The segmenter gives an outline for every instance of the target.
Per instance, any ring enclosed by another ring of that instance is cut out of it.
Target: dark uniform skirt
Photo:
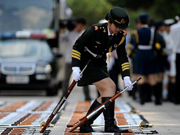
[[[135,57],[135,74],[144,75],[154,74],[155,72],[155,61],[154,61],[155,59],[153,50],[138,50]]]
[[[83,86],[90,85],[103,79],[109,77],[109,74],[107,70],[107,66],[106,63],[97,63],[97,61],[91,61],[83,73],[83,74],[82,78],[78,81],[78,86]],[[83,62],[81,69],[82,70],[84,66],[85,66],[87,62]]]
[[[161,56],[157,56],[155,61],[156,67],[156,73],[163,73],[165,70],[167,61],[167,57],[165,56],[159,55]]]

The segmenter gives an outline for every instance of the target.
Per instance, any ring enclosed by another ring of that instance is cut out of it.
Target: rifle
[[[104,111],[106,107],[113,102],[116,98],[120,96],[121,94],[122,93],[128,89],[128,87],[125,87],[124,89],[118,92],[113,96],[109,99],[96,108],[96,109],[87,115],[80,119],[79,118],[79,122],[78,120],[75,124],[72,125],[74,125],[71,129],[67,130],[67,133],[74,131],[76,128],[80,126],[85,122],[89,120],[95,115],[98,113],[99,115],[100,113],[98,112],[103,112],[103,109]],[[141,78],[140,76],[140,78],[133,82],[132,85],[133,85],[138,82]]]
[[[51,114],[48,118],[45,124],[42,128],[40,132],[41,133],[43,133],[48,126],[51,121],[54,117],[65,102],[72,91],[77,82],[76,82],[74,79],[72,83],[66,92],[61,98]],[[84,71],[87,67],[91,60],[91,58],[84,67],[80,74],[82,75]]]

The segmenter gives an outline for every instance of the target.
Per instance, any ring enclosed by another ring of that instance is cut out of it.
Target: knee
[[[98,90],[105,92],[111,92],[115,93],[116,89],[116,86],[114,82],[110,82],[112,83],[107,83],[109,84],[105,85],[100,89]]]
[[[153,80],[149,80],[149,84],[152,86],[156,85],[157,81],[156,83],[156,80],[152,79]]]

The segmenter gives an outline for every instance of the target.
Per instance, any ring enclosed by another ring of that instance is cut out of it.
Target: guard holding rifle
[[[73,47],[72,54],[72,67],[74,79],[76,81],[78,81],[78,86],[82,86],[94,84],[99,91],[100,95],[93,103],[87,113],[88,114],[91,112],[102,103],[109,99],[114,95],[116,90],[114,82],[110,78],[107,70],[106,57],[106,53],[111,52],[116,49],[120,66],[122,71],[122,76],[124,80],[125,86],[127,86],[128,90],[132,90],[132,83],[130,79],[129,64],[125,48],[125,39],[126,33],[122,30],[128,27],[129,23],[129,18],[125,10],[119,7],[114,7],[116,8],[111,9],[109,14],[106,15],[106,20],[108,20],[108,23],[99,24],[95,24],[90,27],[78,38]],[[114,123],[114,102],[108,106],[103,113],[105,120],[105,132],[112,132],[121,133],[128,132],[128,130],[122,130],[117,127]],[[97,114],[90,120],[84,123],[80,128],[80,132],[83,133],[93,132],[91,125],[96,118],[97,118],[99,114]],[[90,58],[91,61],[86,69],[81,77],[80,73],[83,68],[89,60]]]

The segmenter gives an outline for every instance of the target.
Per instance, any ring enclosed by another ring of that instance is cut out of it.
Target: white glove
[[[124,80],[125,87],[128,87],[127,90],[130,91],[133,89],[132,83],[129,76],[126,76],[123,78]]]
[[[81,71],[79,67],[72,67],[73,73],[73,78],[77,83],[78,79],[79,81],[81,77],[82,77],[80,73]]]

